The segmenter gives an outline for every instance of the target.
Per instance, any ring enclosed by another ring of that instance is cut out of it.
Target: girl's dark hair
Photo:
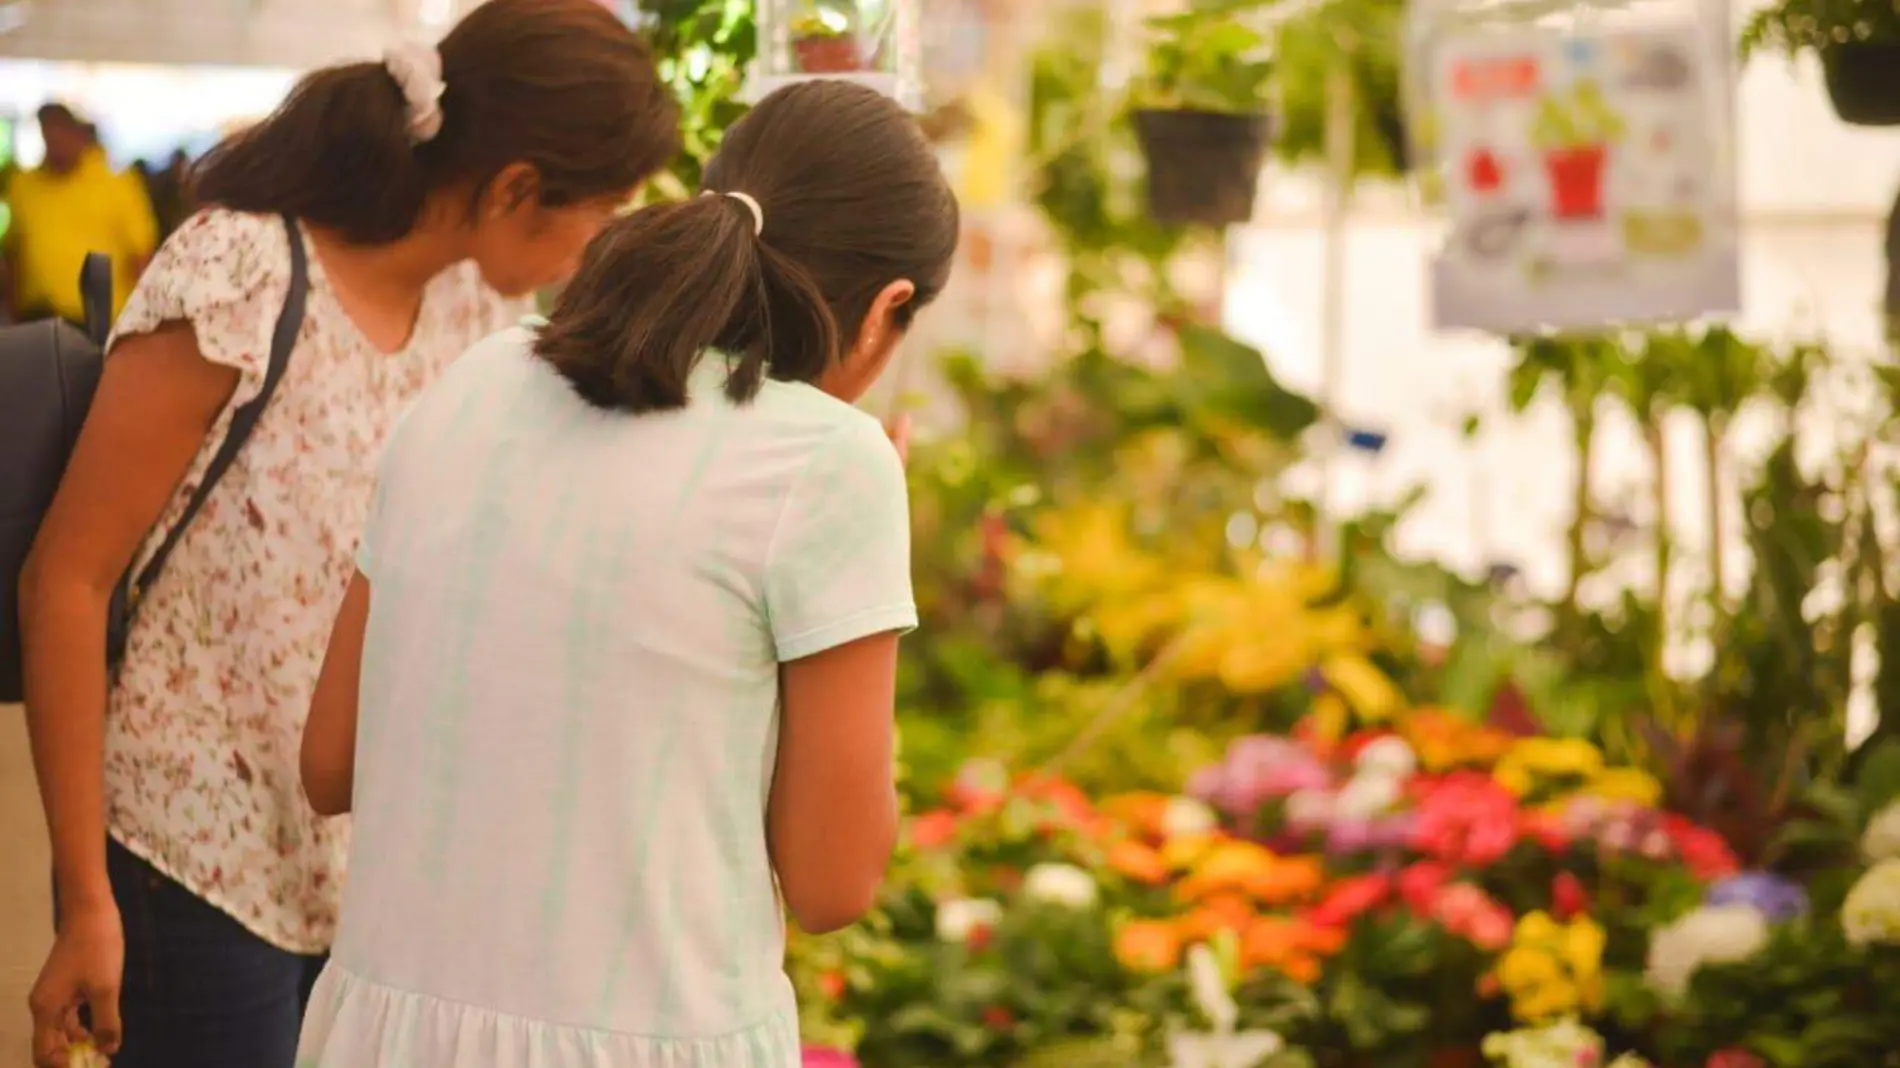
[[[504,167],[520,161],[538,171],[540,203],[557,207],[630,190],[670,161],[679,148],[678,107],[657,74],[650,51],[638,36],[597,0],[490,0],[476,7],[440,41],[443,125],[433,138],[412,143],[405,97],[387,67],[373,61],[329,67],[304,77],[270,118],[221,142],[194,169],[195,192],[200,200],[241,211],[292,215],[361,245],[391,242],[410,232],[431,192],[464,185],[472,189],[471,207]]]
[[[764,223],[759,235],[749,206],[732,196],[710,195],[648,207],[614,222],[593,241],[536,342],[536,352],[562,373],[581,397],[598,407],[643,412],[680,408],[687,402],[687,378],[705,350],[716,349],[735,359],[726,390],[733,401],[746,402],[757,393],[765,377],[811,383],[827,370],[857,336],[878,294],[893,281],[910,280],[916,296],[899,308],[899,328],[943,290],[960,233],[958,204],[916,120],[890,99],[868,88],[840,80],[799,83],[771,94],[733,127],[703,173],[705,194],[744,193],[761,205]]]

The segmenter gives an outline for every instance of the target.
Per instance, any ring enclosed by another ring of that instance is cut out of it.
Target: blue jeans
[[[225,913],[161,873],[114,841],[108,845],[108,874],[124,928],[126,953],[121,998],[124,1045],[112,1060],[113,1068],[293,1068],[304,1009],[325,958],[292,953],[265,942]]]

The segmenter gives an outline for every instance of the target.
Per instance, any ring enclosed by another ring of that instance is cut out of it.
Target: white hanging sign
[[[1431,270],[1435,325],[1510,332],[1688,319],[1738,309],[1740,280],[1730,116],[1723,103],[1705,29],[1689,23],[1571,30],[1444,28],[1429,52],[1425,70],[1434,123],[1432,131],[1451,228]]]

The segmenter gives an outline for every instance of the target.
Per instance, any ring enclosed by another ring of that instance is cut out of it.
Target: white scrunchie
[[[443,119],[440,101],[445,91],[440,54],[434,46],[412,42],[392,46],[384,52],[383,64],[400,88],[407,104],[407,127],[412,143],[419,144],[434,138],[441,130]]]

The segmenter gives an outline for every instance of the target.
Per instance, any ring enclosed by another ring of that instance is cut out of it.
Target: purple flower
[[[1809,908],[1807,894],[1801,886],[1783,877],[1768,872],[1746,871],[1717,882],[1709,888],[1704,901],[1709,905],[1741,905],[1754,908],[1770,921],[1784,921],[1806,914]]]

